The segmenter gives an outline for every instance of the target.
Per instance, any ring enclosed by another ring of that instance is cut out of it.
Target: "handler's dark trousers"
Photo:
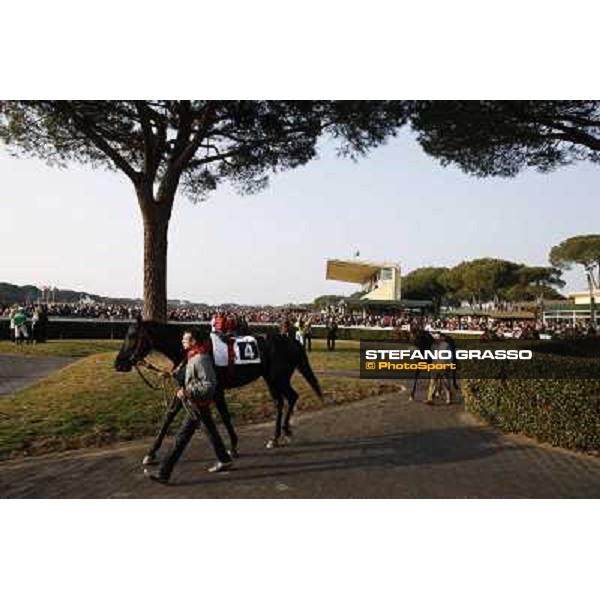
[[[170,476],[174,467],[192,438],[199,425],[202,424],[206,432],[213,447],[218,460],[222,463],[227,463],[232,461],[226,450],[225,446],[214,421],[209,406],[203,407],[196,407],[187,414],[176,436],[173,446],[163,461],[160,468],[160,476],[168,479]]]

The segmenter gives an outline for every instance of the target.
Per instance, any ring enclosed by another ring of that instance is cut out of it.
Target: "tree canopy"
[[[565,240],[551,249],[549,256],[550,263],[558,268],[569,269],[575,264],[580,265],[587,269],[600,269],[600,234],[591,234],[572,237]]]
[[[427,153],[440,160],[443,165],[455,164],[467,173],[482,177],[491,176],[513,176],[526,167],[533,167],[544,172],[582,160],[600,163],[600,101],[416,101],[411,104],[411,125],[420,144]]]
[[[576,264],[582,266],[585,271],[588,284],[592,322],[596,323],[595,294],[596,290],[600,289],[600,235],[595,234],[571,237],[565,240],[551,249],[549,256],[549,260],[551,264],[558,268],[569,269]]]
[[[253,192],[268,184],[268,174],[306,164],[317,156],[317,140],[325,133],[338,142],[339,154],[356,158],[365,155],[369,149],[383,142],[406,121],[406,109],[404,103],[382,101],[196,101],[29,101],[2,103],[0,135],[12,152],[37,156],[53,164],[78,162],[120,170],[137,185],[145,185],[153,201],[164,202],[182,178],[182,192],[195,201],[205,199],[221,182],[230,181],[242,192]]]

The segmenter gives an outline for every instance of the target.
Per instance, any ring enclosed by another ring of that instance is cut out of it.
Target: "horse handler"
[[[441,395],[444,391],[446,398],[446,404],[449,405],[454,402],[454,391],[452,386],[455,371],[450,369],[450,365],[456,361],[455,358],[446,359],[438,358],[432,360],[430,364],[440,368],[432,371],[427,397],[425,404],[433,404],[434,398]],[[446,336],[438,334],[434,334],[435,341],[432,345],[432,350],[437,351],[449,351],[454,358],[456,351],[455,342]]]
[[[226,449],[212,416],[210,405],[214,398],[217,386],[217,379],[210,354],[208,344],[198,343],[199,336],[192,331],[187,331],[183,334],[182,343],[187,355],[187,362],[179,368],[185,369],[184,385],[177,390],[177,397],[183,404],[186,409],[187,414],[177,434],[173,445],[159,467],[158,471],[144,470],[144,474],[151,479],[163,484],[168,484],[173,469],[198,428],[203,425],[216,454],[217,460],[216,464],[209,468],[209,472],[218,472],[228,470],[232,465],[232,461]]]

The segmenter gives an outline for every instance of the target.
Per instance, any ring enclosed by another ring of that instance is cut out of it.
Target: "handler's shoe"
[[[233,465],[233,461],[231,461],[224,463],[218,461],[211,467],[207,469],[209,473],[215,473],[227,471],[231,469]]]
[[[144,475],[151,480],[164,485],[169,485],[169,478],[161,474],[160,471],[155,471],[148,469],[144,469]]]
[[[156,455],[154,454],[149,454],[145,455],[142,461],[142,465],[145,466],[155,465],[159,464],[159,462]]]

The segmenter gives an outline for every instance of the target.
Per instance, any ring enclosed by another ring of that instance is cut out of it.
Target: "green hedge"
[[[352,340],[357,341],[361,340],[376,341],[392,341],[409,342],[409,333],[397,330],[383,329],[343,328],[339,328],[336,339],[341,340]],[[326,327],[322,326],[313,326],[312,333],[314,338],[319,339],[323,339],[327,337]],[[458,332],[452,334],[453,340],[474,340],[475,336]]]
[[[600,451],[600,379],[467,379],[462,382],[466,410],[479,415],[492,424],[507,432],[520,433],[533,437],[540,441],[567,448],[590,451]],[[545,358],[549,363],[562,362],[561,369],[568,369],[572,366],[582,370],[594,370],[600,374],[600,361],[595,359],[552,357]]]

